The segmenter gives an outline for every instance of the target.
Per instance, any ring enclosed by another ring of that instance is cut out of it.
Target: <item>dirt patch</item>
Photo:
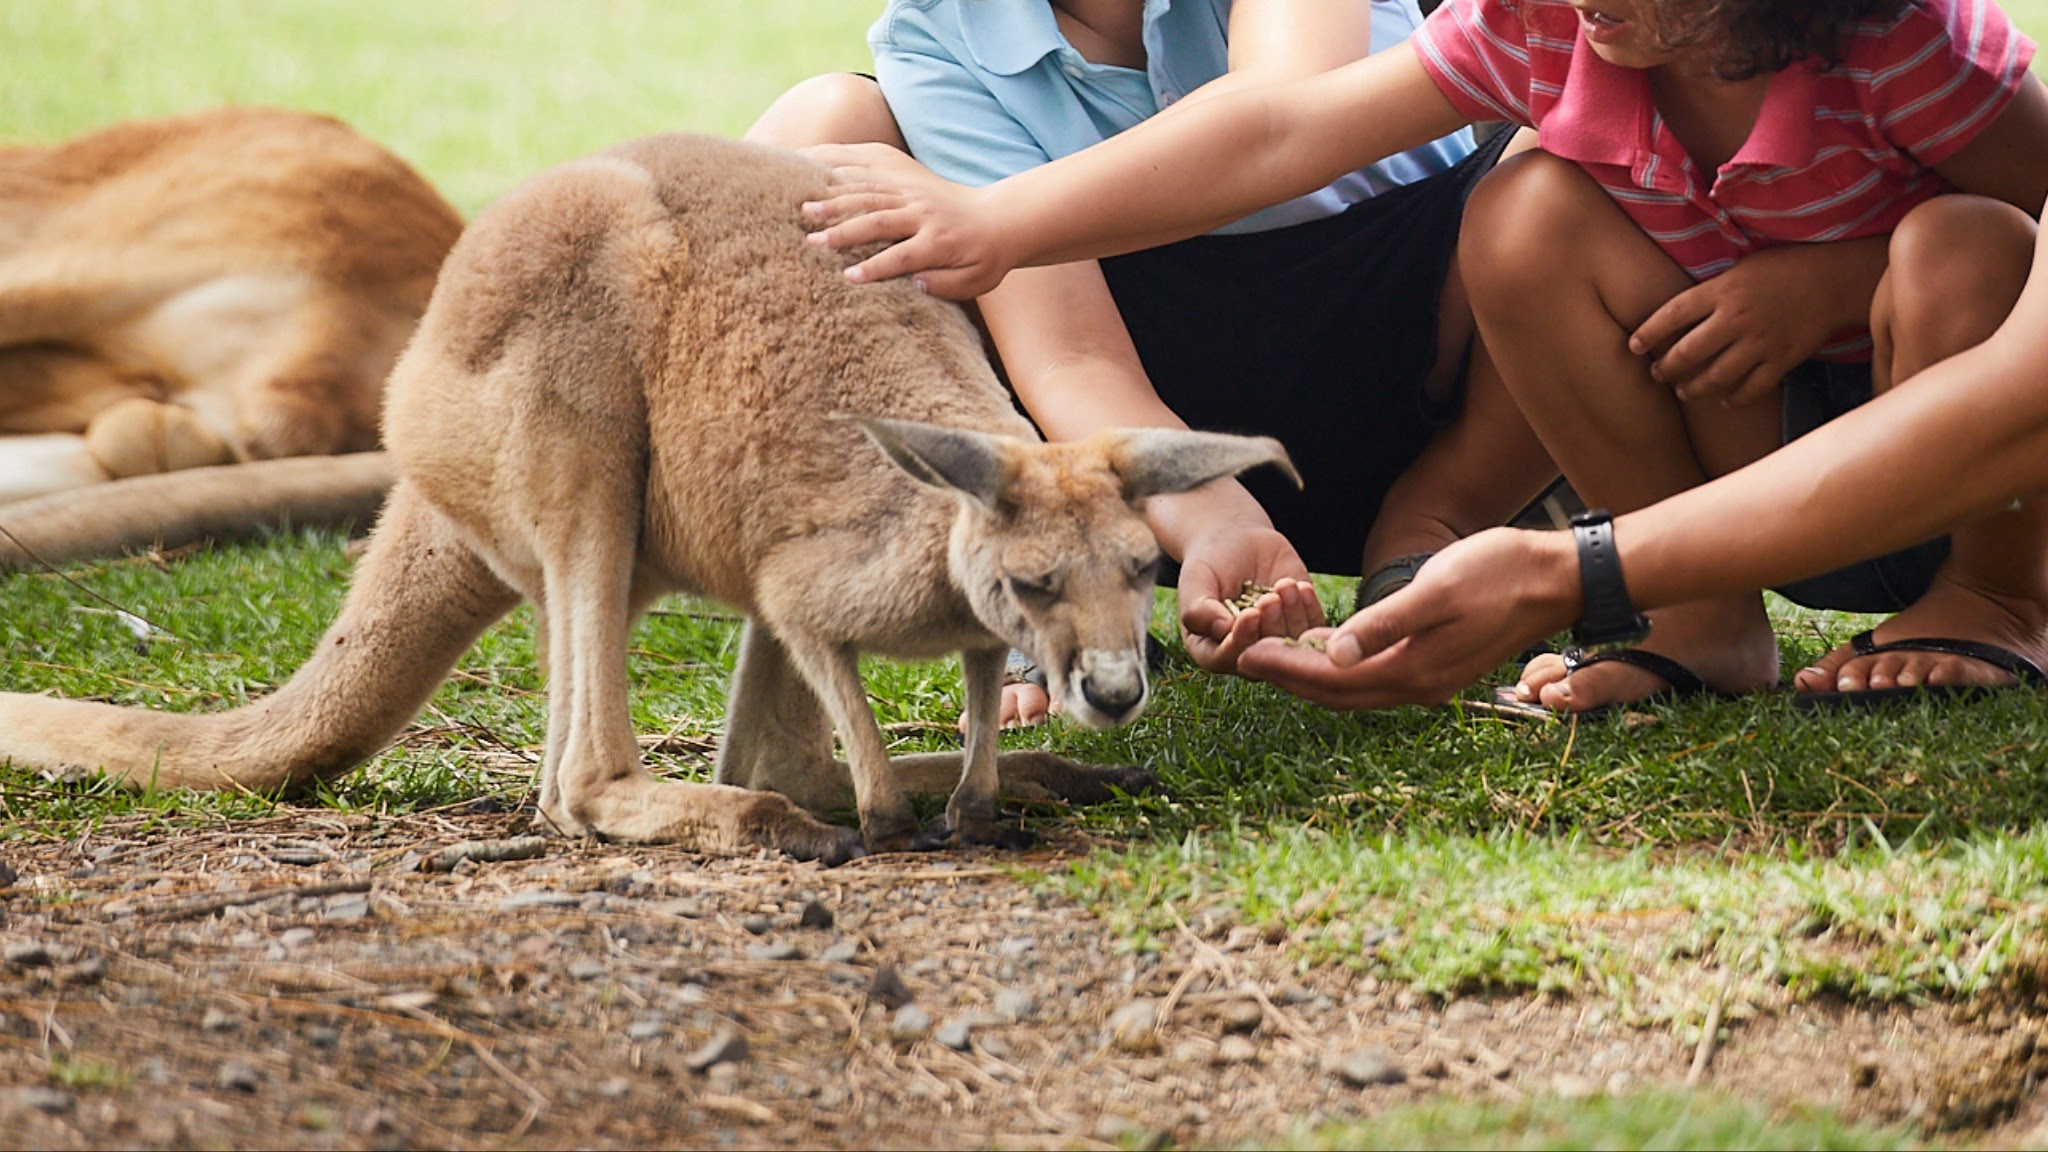
[[[0,1144],[11,1146],[1082,1146],[1245,1142],[1442,1093],[1501,1099],[1621,1091],[1686,1082],[1701,1054],[1666,1030],[1629,1027],[1598,1002],[1528,997],[1433,1003],[1337,964],[1305,970],[1282,942],[1222,926],[1193,925],[1155,955],[1128,955],[1088,912],[1015,880],[1012,866],[1050,868],[1087,846],[1069,838],[1023,856],[881,856],[838,869],[529,838],[523,813],[461,810],[396,819],[309,811],[200,832],[109,826],[80,843],[7,848],[0,906]],[[1804,1005],[1734,1025],[1708,1054],[1700,1080],[1750,1101],[1827,1104],[1862,1119],[1957,1125],[2000,1145],[2048,1136],[2039,997],[1969,1008]]]

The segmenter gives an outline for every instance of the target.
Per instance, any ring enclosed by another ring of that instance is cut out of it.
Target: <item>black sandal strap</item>
[[[1983,662],[2008,672],[2020,683],[2036,686],[2048,685],[2048,673],[2025,656],[2004,647],[1984,642],[1941,637],[1923,637],[1907,638],[1881,643],[1874,641],[1874,630],[1866,630],[1851,637],[1851,647],[1857,656],[1868,656],[1894,652],[1919,652],[1958,656]]]
[[[1034,685],[1043,690],[1049,691],[1047,674],[1026,654],[1013,648],[1006,657],[1003,672],[1003,681],[1004,686],[1028,684]]]
[[[1670,695],[1678,697],[1694,696],[1711,691],[1710,687],[1691,670],[1677,661],[1653,652],[1638,648],[1622,648],[1588,654],[1578,649],[1569,649],[1563,654],[1567,672],[1572,673],[1595,664],[1610,662],[1623,663],[1660,677],[1668,683]]]
[[[1412,583],[1422,566],[1433,556],[1434,552],[1417,552],[1399,556],[1375,568],[1360,584],[1356,596],[1356,607],[1362,608],[1375,604]]]

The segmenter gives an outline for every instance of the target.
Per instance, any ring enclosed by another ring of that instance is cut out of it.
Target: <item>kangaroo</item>
[[[220,108],[181,116],[123,122],[52,146],[0,148],[0,504],[137,477],[229,463],[359,452],[376,448],[383,384],[425,307],[440,264],[462,229],[462,219],[425,180],[396,156],[336,120],[302,112],[255,108]],[[89,551],[67,543],[72,531],[105,534],[98,520],[146,517],[166,487],[145,485],[116,515],[87,499],[25,524],[38,552],[67,557]],[[214,474],[168,487],[187,502],[227,504],[264,489],[260,478]],[[360,466],[334,484],[358,493],[354,510],[382,495]],[[97,547],[139,543],[131,526]],[[19,522],[9,508],[0,525]]]
[[[797,205],[824,191],[826,172],[801,157],[719,138],[650,137],[544,173],[485,209],[458,242],[388,390],[384,435],[399,475],[340,614],[307,664],[273,695],[224,714],[174,715],[24,695],[0,695],[0,756],[22,766],[95,768],[134,785],[277,790],[340,774],[377,752],[406,724],[480,632],[525,597],[539,612],[549,705],[539,818],[559,832],[728,852],[764,848],[833,862],[878,849],[1015,842],[998,820],[998,788],[1084,800],[1143,783],[1147,773],[1087,766],[1037,752],[995,755],[1001,664],[1012,645],[1033,655],[1070,718],[1096,726],[1132,720],[1149,698],[1143,647],[1161,551],[1138,510],[1144,501],[1268,462],[1293,471],[1277,441],[1175,430],[1126,430],[1048,446],[1010,402],[963,311],[901,284],[849,285],[843,256],[807,246]],[[628,631],[641,609],[675,590],[712,596],[747,616],[713,785],[659,781],[643,766],[629,721],[626,670]],[[963,753],[890,758],[858,675],[861,652],[921,659],[960,653],[970,723]],[[951,792],[944,813],[920,831],[909,795]],[[859,832],[812,818],[852,802]]]

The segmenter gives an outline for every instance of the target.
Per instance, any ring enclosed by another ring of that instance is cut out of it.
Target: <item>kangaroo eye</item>
[[[1052,575],[1029,577],[1012,574],[1006,578],[1012,595],[1020,601],[1037,604],[1045,604],[1057,599],[1060,591],[1057,577]]]

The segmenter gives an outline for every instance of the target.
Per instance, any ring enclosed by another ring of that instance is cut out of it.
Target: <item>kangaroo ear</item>
[[[965,495],[988,508],[994,509],[1003,490],[1005,473],[1000,439],[971,430],[880,418],[857,418],[860,425],[896,465],[924,484]]]
[[[1303,482],[1283,447],[1276,439],[1174,429],[1141,429],[1126,432],[1111,453],[1112,465],[1123,479],[1126,499],[1135,502],[1149,496],[1185,492],[1217,478],[1232,476],[1264,463],[1278,466],[1299,489]]]

